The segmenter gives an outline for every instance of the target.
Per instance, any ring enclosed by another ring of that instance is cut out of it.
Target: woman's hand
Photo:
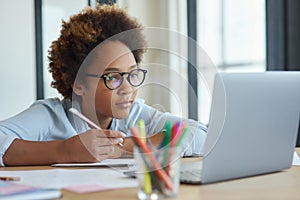
[[[104,130],[91,129],[81,134],[72,137],[64,141],[62,146],[63,162],[94,162],[101,161],[108,158],[114,158],[121,157],[124,151],[119,144],[123,142],[123,139],[126,135],[120,131]]]

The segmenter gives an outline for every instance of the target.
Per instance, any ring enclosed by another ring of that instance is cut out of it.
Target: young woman
[[[96,8],[88,8],[76,15],[72,16],[68,22],[63,22],[60,37],[52,43],[48,57],[50,61],[49,70],[52,74],[53,78],[52,86],[62,94],[63,99],[54,98],[37,101],[27,109],[15,116],[0,122],[0,165],[40,165],[56,163],[77,162],[94,162],[109,158],[115,158],[132,153],[134,145],[130,137],[129,126],[135,125],[140,118],[145,121],[147,133],[152,144],[156,145],[160,144],[163,134],[164,123],[168,120],[172,122],[183,121],[188,125],[189,131],[183,144],[185,151],[185,155],[199,154],[201,148],[206,136],[206,126],[198,122],[173,116],[169,113],[163,113],[145,104],[142,99],[136,99],[138,87],[144,82],[147,71],[139,66],[140,65],[145,48],[134,49],[131,45],[145,46],[146,42],[141,31],[136,31],[134,38],[118,37],[110,41],[111,37],[126,31],[134,29],[138,30],[143,27],[123,10],[114,5],[97,5]],[[73,106],[89,119],[99,125],[102,129],[95,129],[69,111]]]

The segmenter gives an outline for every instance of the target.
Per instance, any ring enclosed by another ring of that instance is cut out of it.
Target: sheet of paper
[[[51,166],[58,167],[117,167],[130,167],[134,165],[134,159],[107,159],[100,162],[92,163],[68,163],[58,164],[54,164]]]
[[[62,189],[67,190],[73,192],[82,194],[85,193],[95,192],[111,190],[114,188],[109,188],[98,185],[76,185],[78,186],[73,186],[65,187]]]
[[[300,166],[300,159],[297,153],[295,152],[294,151],[293,161],[293,165]]]
[[[7,176],[20,177],[20,181],[15,182],[18,183],[33,186],[47,188],[61,189],[67,187],[75,186],[92,185],[97,185],[103,187],[112,189],[133,187],[137,187],[137,180],[129,178],[125,175],[123,173],[124,170],[119,170],[111,168],[97,168],[95,169],[60,169],[38,170],[14,171],[0,171],[1,176]]]

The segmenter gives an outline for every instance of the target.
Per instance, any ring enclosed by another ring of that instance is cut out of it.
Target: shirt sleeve
[[[66,134],[71,132],[71,126],[66,117],[61,117],[65,115],[59,99],[50,99],[48,100],[38,101],[33,104],[27,109],[20,113],[12,117],[2,121],[0,121],[0,165],[4,167],[3,158],[5,153],[11,144],[16,138],[25,140],[34,141],[47,141],[57,139],[64,139],[70,136]]]
[[[3,159],[3,157],[6,151],[14,140],[15,139],[18,137],[11,135],[6,135],[0,134],[0,166],[4,166]]]
[[[183,146],[185,156],[196,156],[202,155],[202,151],[203,145],[207,135],[207,126],[197,121],[189,119],[185,119],[171,114],[167,112],[164,113],[159,111],[158,110],[147,105],[142,102],[139,102],[140,109],[136,109],[135,118],[135,122],[137,118],[145,120],[145,127],[148,134],[154,134],[163,131],[166,121],[170,121],[171,123],[175,123],[180,121],[186,124],[188,128],[184,139],[182,143],[182,148]],[[139,112],[136,111],[139,110]]]
[[[27,140],[35,141],[39,141],[44,140],[47,136],[47,130],[52,128],[46,123],[49,122],[46,109],[48,109],[42,105],[37,105],[33,104],[31,107],[16,115],[0,122],[0,153],[1,151],[0,165],[3,166],[4,164],[2,159],[4,154],[11,144],[16,138]]]

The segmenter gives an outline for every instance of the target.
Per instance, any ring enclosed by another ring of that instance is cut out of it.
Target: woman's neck
[[[112,121],[112,118],[111,117],[107,117],[99,116],[97,113],[97,116],[98,122],[101,128],[105,129],[109,129],[111,125]]]
[[[103,129],[109,129],[110,126],[112,121],[112,117],[105,116],[100,113],[98,113],[93,109],[90,108],[90,106],[86,106],[82,104],[81,105],[81,111],[83,115],[84,115],[92,121],[98,125]]]

